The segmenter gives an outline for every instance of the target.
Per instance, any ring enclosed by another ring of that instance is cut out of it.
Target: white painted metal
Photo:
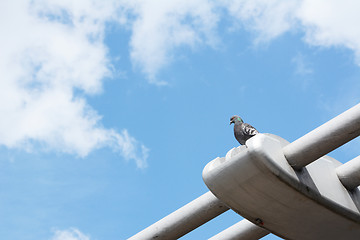
[[[359,156],[355,158],[338,167],[336,170],[338,176],[340,180],[347,189],[351,190],[359,186],[360,184],[360,156]]]
[[[336,117],[300,138],[290,144],[285,140],[277,136],[269,134],[259,134],[247,141],[247,146],[242,146],[229,151],[225,158],[218,158],[209,163],[204,169],[203,174],[204,181],[211,191],[203,195],[130,238],[131,240],[168,239],[177,239],[220,214],[228,210],[228,206],[241,215],[248,219],[240,222],[218,234],[210,239],[236,239],[249,240],[256,235],[268,234],[268,230],[286,239],[299,239],[303,240],[322,239],[360,239],[360,191],[357,187],[360,183],[360,156],[344,165],[334,159],[324,155],[360,135],[360,103],[352,108]]]
[[[243,220],[235,224],[216,235],[210,238],[209,240],[257,240],[271,233],[267,230],[256,225],[245,219],[243,219]]]
[[[360,104],[359,104],[339,115],[288,145],[284,147],[283,152],[291,166],[296,169],[299,169],[314,161],[349,141],[360,135]]]
[[[177,239],[196,228],[217,216],[230,209],[218,199],[209,191],[201,196],[167,216],[152,225],[130,238],[128,240],[149,240],[153,239],[160,240],[166,240]]]
[[[241,146],[230,151],[225,158],[218,158],[210,162],[203,170],[203,179],[207,186],[219,199],[236,212],[255,224],[260,222],[264,228],[285,239],[299,239],[303,240],[322,239],[337,239],[358,240],[360,235],[360,214],[358,208],[360,204],[360,191],[348,192],[337,177],[336,168],[342,164],[331,157],[325,156],[298,171],[294,170],[288,163],[283,152],[283,147],[290,143],[277,136],[269,134],[259,134],[247,141],[247,146]]]

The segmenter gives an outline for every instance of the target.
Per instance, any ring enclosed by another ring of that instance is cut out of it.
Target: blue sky
[[[201,177],[202,169],[210,161],[238,145],[228,119],[236,113],[260,131],[278,135],[291,142],[359,102],[360,76],[360,30],[358,26],[360,5],[357,1],[281,1],[249,0],[233,1],[223,0],[93,1],[45,1],[30,1],[3,1],[0,5],[0,77],[0,216],[0,237],[5,240],[28,239],[75,240],[126,239],[199,196],[208,191]],[[182,239],[207,239],[242,219],[239,215],[229,211],[187,235]],[[355,140],[330,154],[344,163],[358,155],[359,141]],[[263,239],[279,239],[273,235],[268,235]]]

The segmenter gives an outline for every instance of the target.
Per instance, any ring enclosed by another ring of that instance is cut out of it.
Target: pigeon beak
[[[229,125],[232,125],[230,124],[234,123],[233,119],[232,122],[231,120]]]

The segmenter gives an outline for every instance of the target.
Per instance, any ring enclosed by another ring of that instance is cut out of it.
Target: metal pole
[[[258,226],[245,219],[243,219],[243,220],[235,224],[221,232],[209,239],[210,240],[257,240],[265,236],[270,233],[269,231]]]
[[[360,156],[357,157],[336,168],[336,172],[339,178],[342,183],[347,189],[351,190],[360,185]]]
[[[224,204],[209,191],[201,196],[184,206],[160,220],[132,237],[128,240],[145,240],[156,239],[156,240],[165,239],[163,240],[177,239],[203,224],[217,216],[230,209]]]
[[[359,104],[341,114],[293,142],[283,148],[283,152],[289,163],[294,169],[299,169],[314,161],[351,140],[360,135],[360,104]]]

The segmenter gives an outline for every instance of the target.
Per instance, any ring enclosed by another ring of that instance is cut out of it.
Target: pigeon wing
[[[244,135],[253,136],[259,133],[254,127],[249,124],[245,123],[244,122],[242,129],[242,130],[244,134]]]

